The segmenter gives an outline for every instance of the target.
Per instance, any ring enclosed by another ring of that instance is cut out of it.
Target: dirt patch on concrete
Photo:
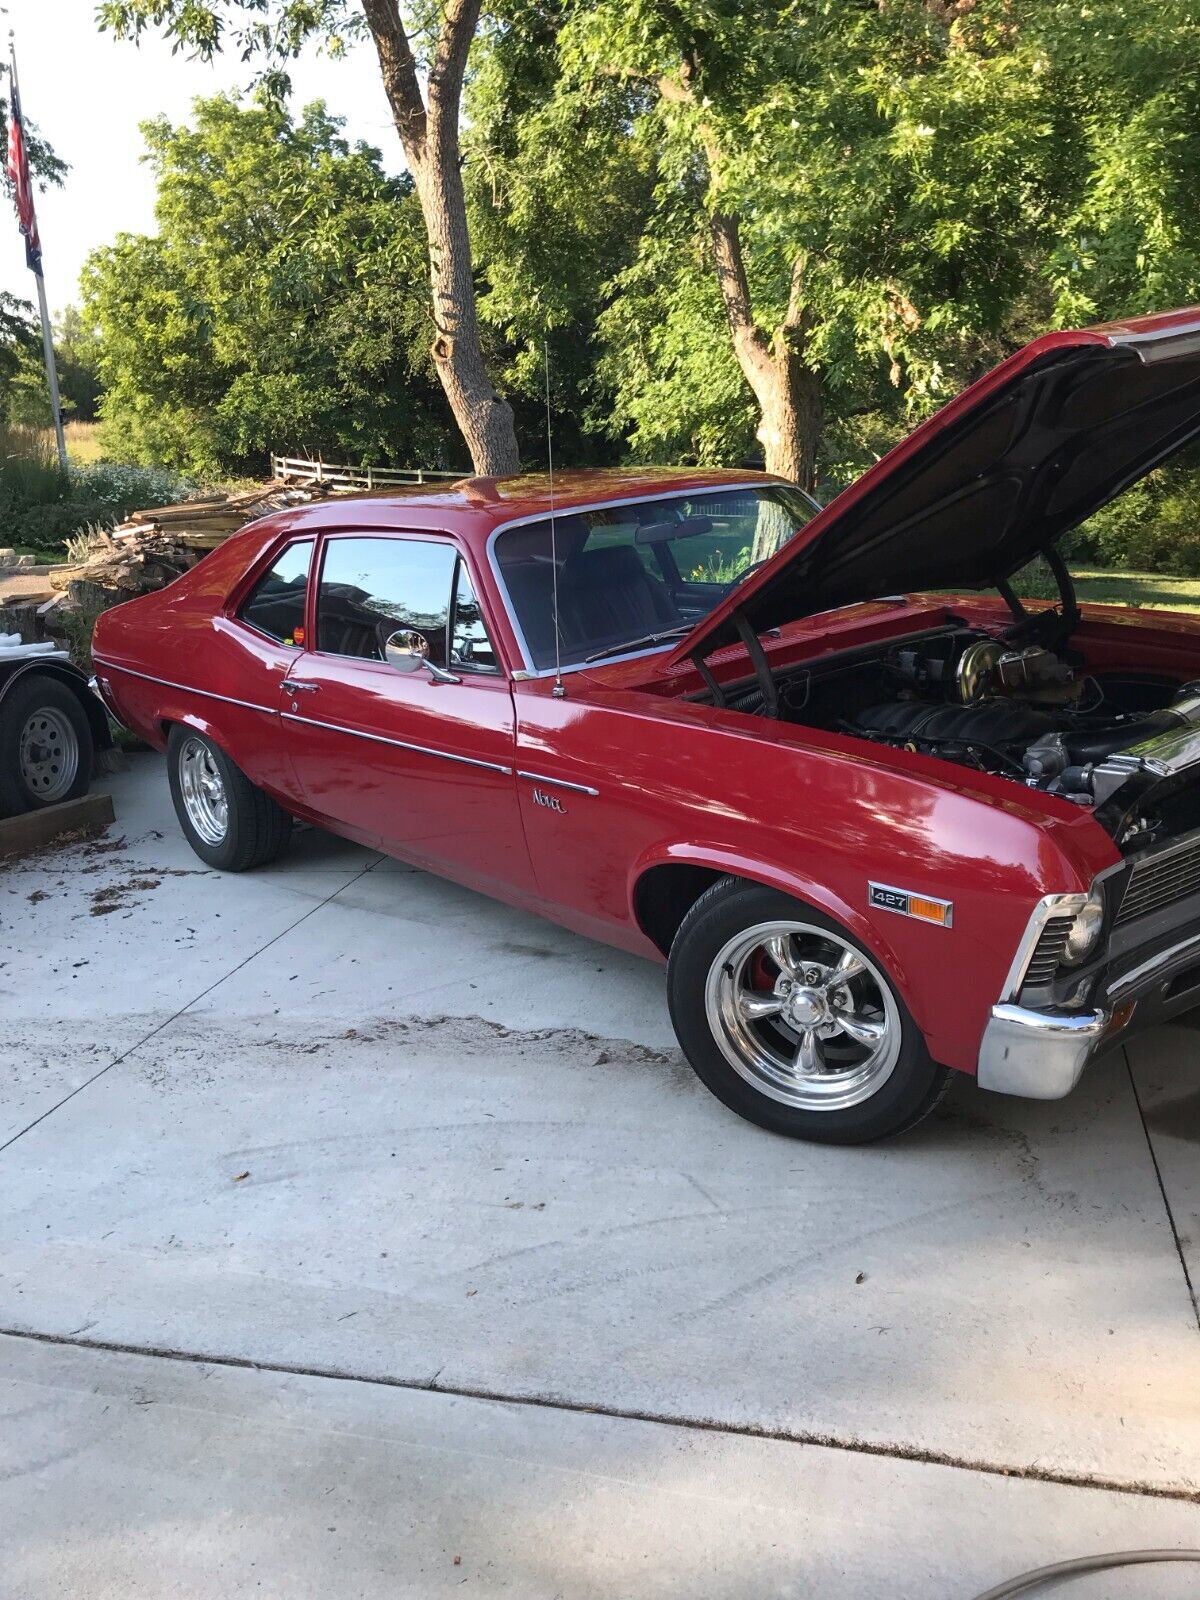
[[[161,883],[161,877],[131,877],[123,882],[104,886],[92,891],[90,912],[92,916],[107,915],[128,908],[136,896],[156,889]]]

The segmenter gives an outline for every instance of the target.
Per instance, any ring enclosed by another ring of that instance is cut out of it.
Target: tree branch
[[[429,112],[440,133],[453,129],[457,133],[462,92],[469,50],[478,24],[481,0],[447,0],[428,81]]]
[[[409,162],[415,168],[424,161],[428,129],[426,109],[420,87],[415,57],[395,0],[362,0],[362,7],[377,50],[385,89],[396,127]]]

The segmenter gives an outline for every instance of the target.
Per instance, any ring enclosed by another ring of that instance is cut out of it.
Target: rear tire
[[[939,1103],[951,1081],[950,1070],[934,1062],[904,1001],[876,959],[832,918],[776,890],[726,877],[704,893],[685,917],[672,946],[668,967],[668,1000],[677,1037],[696,1074],[723,1103],[750,1121],[780,1134],[834,1144],[865,1143],[901,1132],[924,1118]]]
[[[182,830],[193,850],[207,865],[224,871],[239,872],[264,865],[280,856],[289,842],[292,819],[270,796],[253,784],[214,741],[191,727],[175,725],[170,732],[167,757],[172,801]]]
[[[0,816],[17,815],[72,800],[86,793],[92,780],[93,738],[87,715],[76,694],[62,681],[42,672],[21,677],[0,704]]]

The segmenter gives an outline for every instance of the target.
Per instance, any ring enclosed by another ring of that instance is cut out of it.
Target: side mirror
[[[384,646],[384,655],[387,662],[394,670],[404,674],[411,674],[423,668],[427,670],[435,683],[457,684],[461,682],[460,678],[429,660],[429,646],[427,638],[417,630],[401,630],[391,634],[386,640]]]

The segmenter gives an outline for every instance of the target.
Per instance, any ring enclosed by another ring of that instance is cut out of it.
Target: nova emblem
[[[869,882],[869,902],[872,907],[948,928],[953,926],[953,903],[949,901],[915,894],[909,891],[877,883]]]
[[[549,795],[536,787],[532,792],[533,802],[540,807],[551,809],[561,814],[566,814],[566,809],[562,803],[557,797]]]

